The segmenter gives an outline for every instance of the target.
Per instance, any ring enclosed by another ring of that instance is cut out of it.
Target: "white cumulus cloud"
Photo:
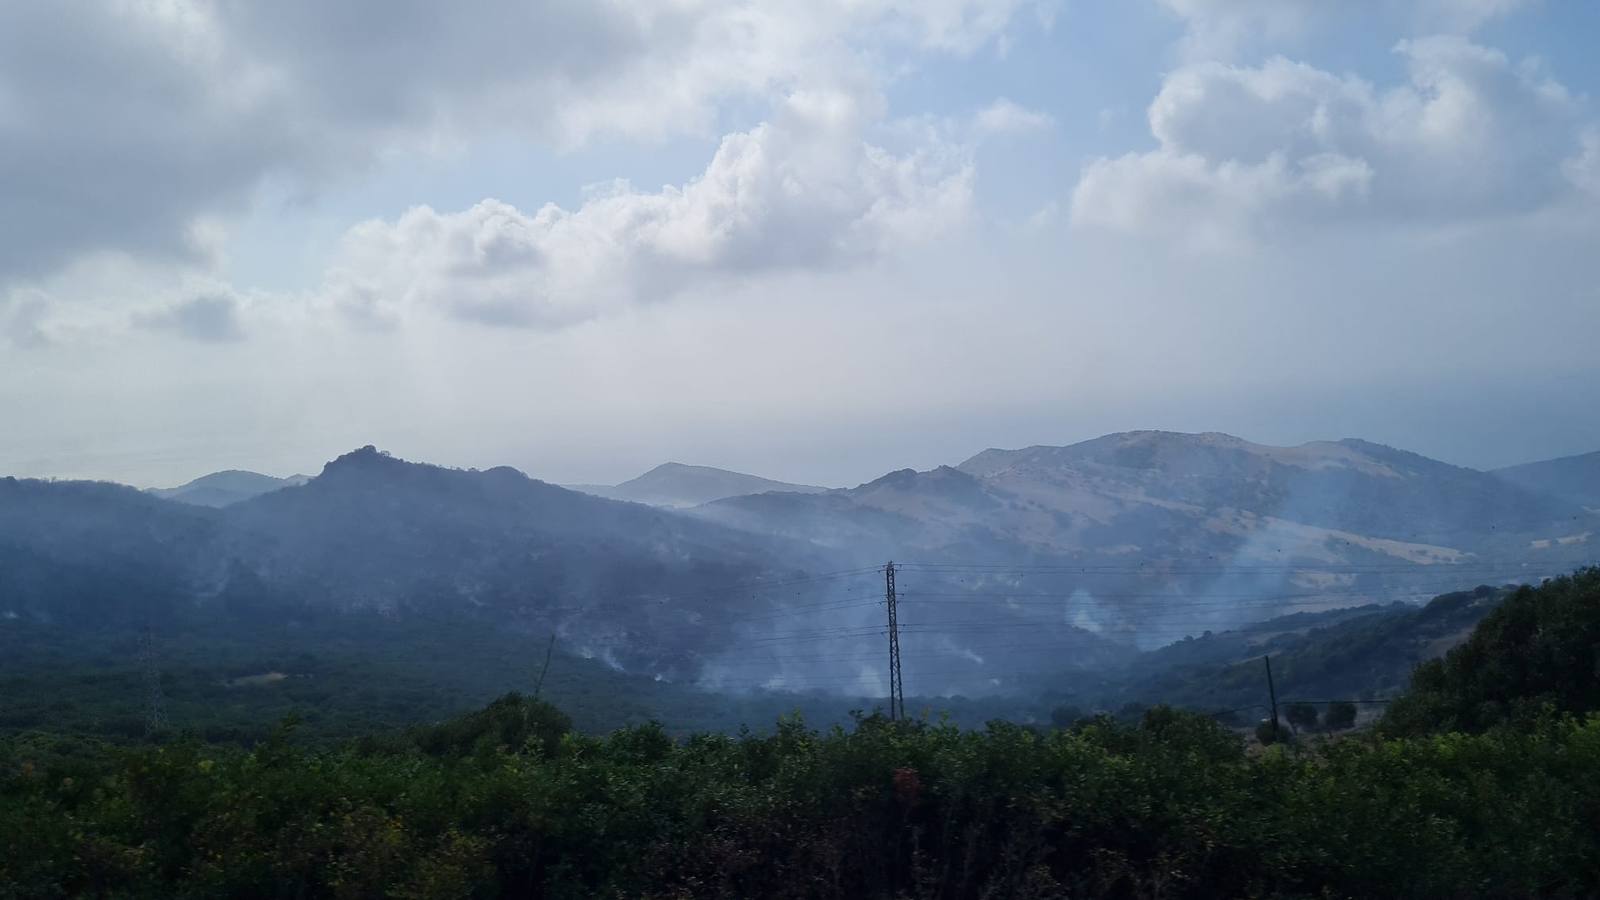
[[[1399,43],[1410,74],[1408,82],[1383,90],[1357,77],[1336,75],[1279,57],[1252,68],[1205,62],[1171,72],[1149,109],[1150,130],[1160,146],[1156,150],[1093,161],[1085,169],[1072,197],[1073,222],[1135,232],[1174,232],[1205,242],[1245,239],[1270,223],[1348,218],[1449,221],[1534,210],[1567,197],[1584,170],[1584,106],[1564,88],[1533,66],[1513,64],[1504,54],[1451,35]]]
[[[1468,34],[1495,18],[1506,16],[1532,5],[1533,0],[1159,0],[1160,4],[1183,21],[1187,29],[1180,48],[1188,60],[1231,59],[1247,51],[1301,41],[1316,32],[1336,26],[1357,27],[1363,30],[1392,25],[1403,33],[1435,33]]]
[[[993,135],[1016,134],[1039,131],[1052,127],[1055,121],[1048,114],[1024,107],[1006,98],[999,98],[978,112],[974,120],[974,127],[979,135]]]
[[[594,193],[574,211],[551,204],[530,213],[491,199],[454,214],[417,206],[394,221],[369,220],[348,232],[322,295],[327,301],[357,313],[388,321],[422,309],[494,323],[557,328],[628,304],[666,297],[690,284],[773,270],[834,267],[864,261],[946,230],[965,216],[972,190],[971,162],[959,147],[934,142],[895,153],[863,138],[872,113],[850,94],[799,91],[786,100],[770,123],[725,137],[704,173],[683,185],[645,192],[622,182]]]
[[[0,224],[0,285],[41,281],[96,253],[124,253],[149,261],[205,267],[211,245],[195,241],[198,223],[214,232],[248,210],[266,181],[305,193],[374,164],[390,149],[449,150],[495,134],[570,148],[601,137],[648,142],[679,134],[714,135],[720,113],[730,102],[763,106],[794,92],[874,84],[884,68],[917,53],[970,54],[1003,39],[1014,18],[1038,0],[824,0],[803,4],[708,0],[632,3],[625,0],[483,0],[446,4],[423,0],[282,0],[268,4],[230,0],[158,0],[85,4],[0,3],[0,182],[7,189]]]

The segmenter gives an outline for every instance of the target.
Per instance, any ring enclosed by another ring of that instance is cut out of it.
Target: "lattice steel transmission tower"
[[[145,724],[146,735],[150,736],[167,729],[169,724],[166,712],[166,707],[156,655],[155,641],[152,628],[147,622],[140,636],[139,653],[147,694]]]
[[[890,560],[885,567],[885,578],[889,647],[889,670],[890,686],[889,709],[891,720],[898,720],[904,717],[904,702],[897,614],[897,601],[894,563]]]

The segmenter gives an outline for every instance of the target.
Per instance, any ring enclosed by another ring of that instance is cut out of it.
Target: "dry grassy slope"
[[[1416,602],[1464,586],[1565,572],[1583,559],[1587,545],[1554,540],[1592,526],[1599,517],[1562,500],[1528,492],[1491,475],[1363,441],[1320,442],[1287,448],[1262,446],[1226,435],[1134,431],[1069,446],[985,451],[956,467],[895,472],[853,489],[812,496],[774,495],[733,498],[703,507],[695,513],[748,530],[782,534],[871,561],[981,562],[1002,565],[1064,564],[1122,570],[1092,577],[922,574],[922,589],[963,589],[991,597],[1001,591],[1083,592],[1096,598],[1091,610],[1111,632],[1224,628],[1279,612],[1402,600]],[[1039,612],[1039,620],[1076,616],[1070,605]],[[984,613],[1026,619],[1030,611],[990,606]],[[1174,597],[1172,609],[1152,609],[1153,595]],[[1280,608],[1255,603],[1283,597]],[[1228,596],[1247,601],[1227,609]]]

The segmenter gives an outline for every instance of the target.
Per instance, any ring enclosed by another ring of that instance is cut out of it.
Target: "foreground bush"
[[[1237,736],[1206,719],[1157,707],[1136,727],[1098,719],[1046,733],[998,723],[983,732],[865,717],[854,730],[818,733],[789,720],[768,737],[706,735],[677,744],[652,725],[596,739],[551,732],[563,719],[545,704],[509,697],[474,717],[387,743],[372,740],[335,751],[299,749],[287,731],[248,752],[187,743],[131,751],[20,741],[0,745],[0,896],[39,897],[106,894],[151,897],[831,897],[1592,896],[1600,891],[1600,719],[1565,722],[1530,733],[1431,736],[1387,741],[1360,737],[1248,755]]]
[[[1390,734],[1417,734],[1444,730],[1476,732],[1505,725],[1526,729],[1553,715],[1580,714],[1600,710],[1600,568],[1588,568],[1534,587],[1521,587],[1481,621],[1467,640],[1442,658],[1424,663],[1414,673],[1408,693],[1393,704],[1382,725]]]

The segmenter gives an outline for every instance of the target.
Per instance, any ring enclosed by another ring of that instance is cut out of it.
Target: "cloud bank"
[[[575,211],[550,204],[530,214],[492,198],[455,214],[417,206],[394,221],[373,220],[354,227],[345,238],[323,298],[363,317],[391,321],[419,309],[492,323],[556,328],[632,303],[668,297],[691,283],[786,269],[821,270],[863,262],[947,230],[965,217],[972,191],[972,166],[960,147],[932,143],[898,154],[863,139],[872,116],[853,95],[798,91],[787,99],[771,122],[725,137],[704,173],[682,185],[645,193],[624,182],[598,189]]]
[[[1165,233],[1211,247],[1248,239],[1285,224],[1338,221],[1458,221],[1533,211],[1572,198],[1593,170],[1592,131],[1579,99],[1533,64],[1514,64],[1506,55],[1453,35],[1399,42],[1394,51],[1407,62],[1409,82],[1386,88],[1276,56],[1257,67],[1201,62],[1169,73],[1149,110],[1150,129],[1159,146],[1151,151],[1094,160],[1085,169],[1071,199],[1074,223],[1137,233]]]
[[[714,134],[724,105],[733,102],[763,103],[806,90],[870,89],[885,52],[969,55],[1002,38],[1025,0],[832,0],[803,4],[752,4],[735,0],[678,0],[644,5],[616,0],[479,1],[445,5],[419,0],[239,2],[235,0],[119,0],[102,4],[11,3],[0,5],[0,184],[6,184],[6,214],[0,218],[0,287],[44,278],[96,254],[124,254],[144,260],[205,267],[215,247],[208,237],[250,208],[262,186],[276,184],[304,194],[368,168],[397,147],[447,153],[488,134],[510,134],[558,147],[575,148],[596,140],[656,141],[677,134]]]

